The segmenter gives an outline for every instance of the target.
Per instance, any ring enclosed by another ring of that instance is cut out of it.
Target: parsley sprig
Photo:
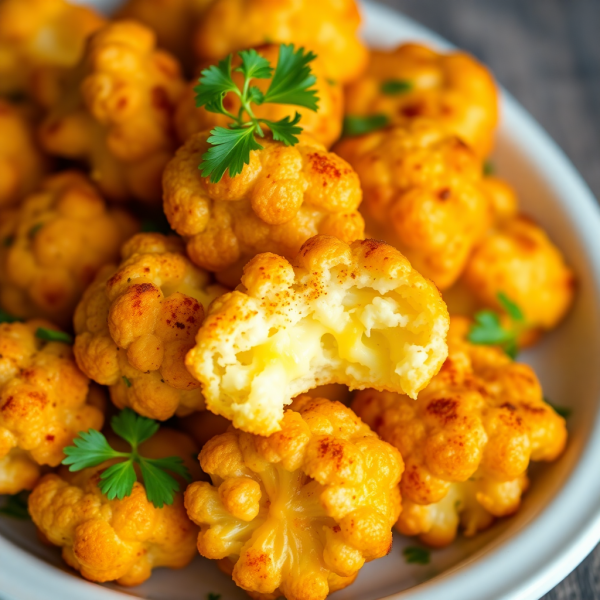
[[[431,556],[431,552],[427,549],[422,547],[415,546],[411,546],[403,549],[403,555],[407,564],[415,564],[426,565],[430,563]]]
[[[128,407],[111,419],[111,427],[116,434],[130,444],[132,452],[120,452],[113,449],[103,434],[93,429],[80,433],[74,441],[74,445],[64,449],[66,457],[63,461],[63,465],[70,465],[69,470],[76,471],[97,466],[107,460],[123,459],[104,470],[100,477],[99,487],[109,500],[116,498],[121,499],[130,495],[137,478],[135,465],[139,466],[148,498],[157,508],[172,504],[176,493],[180,486],[178,481],[166,471],[179,475],[189,482],[191,478],[188,470],[180,457],[171,457],[155,459],[143,457],[139,452],[139,446],[156,434],[160,426],[156,421],[138,415]]]
[[[279,104],[305,107],[316,112],[319,100],[314,86],[317,78],[311,73],[310,63],[316,58],[315,54],[302,48],[296,49],[293,44],[281,44],[278,61],[274,70],[267,59],[261,56],[253,49],[240,51],[241,66],[232,69],[233,54],[201,72],[198,86],[194,88],[196,95],[196,106],[205,108],[210,112],[226,115],[232,121],[228,128],[216,127],[211,130],[208,140],[210,148],[203,156],[199,167],[204,178],[209,176],[212,183],[218,182],[228,170],[231,177],[238,175],[249,161],[251,151],[263,149],[258,140],[265,136],[263,126],[270,128],[274,139],[288,146],[297,144],[302,128],[298,126],[301,116],[297,111],[294,118],[286,117],[277,121],[259,118],[254,115],[252,105]],[[226,110],[223,100],[228,93],[234,93],[240,99],[240,108],[237,115]],[[271,80],[268,89],[264,93],[250,82],[257,79]],[[240,90],[232,77],[232,72],[243,73],[244,82]]]
[[[21,492],[17,494],[8,496],[3,506],[0,507],[0,515],[6,516],[21,520],[27,520],[31,518],[28,511],[28,492]]]

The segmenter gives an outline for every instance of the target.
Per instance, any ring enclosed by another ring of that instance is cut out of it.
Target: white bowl
[[[597,309],[600,305],[600,214],[595,200],[569,161],[526,112],[506,93],[502,94],[502,118],[494,160],[497,170],[517,188],[525,211],[537,219],[566,254],[578,277],[579,289],[575,307],[565,323],[523,358],[535,366],[547,395],[558,404],[570,406],[574,412],[569,421],[570,439],[566,452],[557,463],[534,469],[532,486],[518,515],[502,521],[471,541],[461,538],[447,550],[433,552],[430,566],[406,565],[401,554],[402,547],[415,543],[397,536],[391,554],[364,567],[354,585],[333,595],[334,600],[373,600],[386,597],[404,600],[501,600],[536,600],[568,574],[593,548],[600,539],[600,478],[597,471],[600,458],[600,370],[595,362],[600,354],[600,329]],[[40,545],[31,524],[0,518],[0,593],[3,600],[115,600],[138,597],[160,600],[199,600],[214,592],[229,600],[247,600],[247,596],[205,559],[199,557],[183,571],[157,570],[149,581],[136,588],[126,589],[89,583],[62,566],[58,550]],[[406,40],[422,40],[443,48],[449,45],[424,28],[390,10],[370,3],[364,5],[366,38],[372,46],[390,46]],[[105,7],[116,5],[119,0],[94,0],[87,3]]]

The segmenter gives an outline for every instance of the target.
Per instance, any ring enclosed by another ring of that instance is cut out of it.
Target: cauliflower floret
[[[41,68],[67,68],[76,64],[82,54],[87,37],[105,23],[104,19],[89,8],[73,5],[63,0],[0,0],[0,95],[13,95],[30,94],[37,70]]]
[[[438,53],[423,45],[411,43],[402,45],[394,50],[371,51],[368,67],[362,77],[348,86],[346,96],[346,114],[354,116],[384,114],[394,123],[405,123],[417,117],[426,117],[438,122],[469,145],[479,156],[486,156],[492,149],[494,132],[498,119],[498,93],[492,76],[486,67],[464,52]]]
[[[120,408],[128,406],[140,414],[154,419],[165,420],[176,414],[184,415],[203,408],[204,402],[199,383],[188,372],[184,363],[185,354],[194,344],[194,338],[204,317],[204,307],[226,290],[212,283],[209,275],[196,267],[187,259],[179,239],[158,234],[138,234],[125,244],[122,251],[123,261],[119,266],[109,265],[102,269],[94,282],[86,291],[75,313],[75,355],[81,370],[97,383],[110,386],[111,399]]]
[[[391,550],[391,528],[400,511],[400,497],[397,485],[403,470],[402,459],[396,449],[381,440],[347,408],[339,403],[305,396],[296,399],[284,416],[280,432],[264,437],[233,430],[214,438],[205,445],[200,455],[201,468],[211,476],[213,485],[206,482],[192,482],[185,494],[185,505],[189,516],[201,529],[198,538],[198,550],[204,556],[231,565],[234,582],[255,598],[276,598],[283,595],[289,600],[322,600],[331,592],[350,585],[365,562],[384,556]]]
[[[510,184],[501,178],[493,176],[485,176],[481,181],[480,185],[487,195],[492,207],[494,225],[500,225],[518,215],[518,199],[515,191]]]
[[[295,256],[304,242],[316,234],[333,235],[347,242],[363,238],[364,222],[357,209],[362,197],[358,176],[347,163],[307,137],[296,146],[287,147],[270,139],[261,139],[262,150],[250,152],[250,163],[233,179],[227,173],[219,183],[213,184],[201,176],[198,166],[208,148],[208,131],[191,137],[167,166],[164,176],[164,209],[171,226],[186,239],[188,254],[193,262],[206,269],[219,272],[219,279],[232,286],[238,283],[243,265],[259,252],[273,252],[290,259]]]
[[[215,300],[196,338],[196,346],[187,354],[186,363],[191,373],[201,382],[208,409],[231,420],[236,428],[266,436],[279,430],[284,407],[294,397],[319,385],[342,383],[353,389],[372,387],[407,393],[413,397],[427,384],[446,358],[447,310],[435,286],[417,273],[396,249],[374,240],[357,241],[350,246],[332,237],[317,236],[304,244],[293,266],[284,258],[268,253],[258,255],[245,268],[241,287]]]
[[[25,489],[31,489],[40,475],[40,465],[57,466],[64,457],[63,450],[80,431],[103,426],[103,412],[88,402],[89,380],[78,370],[70,345],[59,342],[47,342],[37,337],[36,332],[40,327],[55,330],[54,326],[46,321],[34,320],[25,323],[0,323],[0,494],[13,494]]]
[[[365,68],[368,58],[367,50],[356,35],[361,19],[355,0],[254,0],[215,0],[210,6],[199,24],[194,37],[196,56],[200,61],[220,59],[234,51],[267,43],[293,43],[311,50],[321,58],[327,77],[342,83],[346,83],[358,77]]]
[[[178,63],[168,54],[155,48],[154,35],[152,31],[133,21],[112,22],[91,36],[82,59],[77,66],[57,77],[51,72],[46,72],[39,85],[38,98],[47,109],[47,114],[40,128],[40,140],[45,150],[52,154],[86,162],[89,166],[92,178],[106,196],[114,200],[128,200],[133,198],[149,202],[160,202],[162,171],[175,150],[176,144],[172,121],[176,103],[184,89]]]
[[[317,79],[315,86],[319,100],[317,112],[301,107],[269,103],[258,105],[252,109],[255,117],[277,121],[287,116],[293,118],[296,112],[301,115],[300,124],[304,132],[328,148],[340,137],[343,118],[343,92],[340,84],[326,77],[319,57],[309,65]],[[198,108],[195,101],[197,80],[189,85],[178,106],[175,116],[175,125],[182,143],[195,133],[211,129],[217,126],[228,126],[232,120],[221,114],[211,113],[203,107]],[[274,68],[277,64],[280,46],[266,45],[257,48],[258,53],[269,61]],[[224,106],[231,114],[238,114],[240,107],[240,101],[238,96],[231,92],[224,97]],[[265,92],[271,80],[255,80],[254,85]],[[231,77],[240,87],[243,83],[244,77],[241,73],[233,72]],[[237,54],[232,63],[234,68],[239,66],[241,60]]]
[[[357,172],[361,181],[364,197],[361,211],[365,217],[368,235],[389,242],[404,253],[418,271],[432,280],[441,289],[447,288],[459,277],[474,246],[483,236],[491,221],[492,211],[488,195],[481,186],[482,172],[481,162],[460,139],[447,133],[444,128],[432,121],[420,119],[407,124],[344,140],[337,145],[335,151],[348,161]]]
[[[66,563],[91,581],[102,582],[116,580],[118,584],[130,586],[137,585],[149,578],[153,569],[159,567],[182,568],[190,562],[196,553],[195,544],[197,529],[187,517],[181,492],[177,493],[173,504],[157,508],[147,500],[144,484],[135,482],[131,495],[121,499],[108,500],[98,487],[101,475],[114,461],[108,461],[98,466],[71,474],[65,467],[57,474],[46,475],[38,483],[29,498],[29,511],[36,526],[50,542],[62,548],[62,556]],[[191,456],[198,450],[192,440],[183,433],[163,428],[149,440],[140,445],[140,454],[149,458],[181,457],[192,474],[199,475]]]
[[[494,518],[509,515],[518,510],[522,494],[528,486],[527,469],[530,461],[554,461],[563,451],[567,436],[565,422],[543,399],[542,390],[533,370],[527,365],[513,362],[499,348],[473,345],[464,340],[471,321],[460,317],[452,317],[448,339],[449,355],[440,372],[420,394],[416,402],[399,394],[367,390],[357,393],[351,408],[384,439],[400,450],[406,465],[401,484],[404,508],[396,527],[406,535],[419,535],[423,541],[434,546],[444,546],[453,541],[460,521],[466,535],[472,535],[491,524]]]

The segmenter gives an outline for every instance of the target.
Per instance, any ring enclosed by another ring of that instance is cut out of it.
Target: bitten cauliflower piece
[[[433,280],[440,290],[449,287],[460,275],[474,246],[483,236],[491,221],[492,211],[488,194],[481,186],[482,172],[481,162],[461,140],[433,121],[421,119],[412,121],[404,126],[396,126],[359,137],[343,139],[334,149],[358,172],[364,195],[361,211],[365,217],[368,235],[384,240],[398,248],[421,274]]]
[[[327,76],[341,83],[346,83],[358,77],[365,68],[368,58],[367,50],[356,34],[361,20],[355,0],[253,0],[214,0],[200,22],[194,37],[196,56],[200,61],[221,59],[234,51],[267,43],[293,43],[297,46],[311,50],[320,57]]]
[[[207,148],[208,131],[191,137],[167,166],[164,176],[164,210],[172,228],[186,239],[188,254],[193,262],[203,268],[221,273],[218,278],[233,287],[238,283],[243,265],[259,252],[273,252],[290,259],[295,256],[304,242],[316,234],[332,235],[348,242],[363,238],[364,222],[357,210],[362,195],[357,175],[347,163],[307,137],[291,148],[270,139],[261,139],[262,150],[250,152],[250,163],[233,179],[227,173],[218,184],[210,183],[208,178],[202,178],[198,167]]]
[[[218,560],[232,571],[234,582],[256,599],[276,598],[282,595],[289,600],[322,600],[331,592],[350,585],[365,562],[384,556],[391,550],[391,528],[400,511],[399,480],[404,466],[397,450],[381,440],[347,408],[336,402],[304,396],[297,399],[285,413],[280,432],[264,437],[233,430],[214,438],[205,445],[200,455],[201,468],[211,476],[212,482],[193,482],[185,492],[185,505],[189,516],[200,528],[198,550],[205,557]]]
[[[306,241],[293,265],[282,257],[267,253],[259,255],[246,265],[241,286],[215,301],[196,338],[196,346],[187,354],[186,363],[191,373],[201,382],[208,409],[231,420],[236,428],[266,436],[279,430],[284,407],[294,397],[319,385],[342,383],[355,390],[369,387],[404,392],[414,398],[438,370],[446,357],[447,310],[435,286],[417,273],[396,249],[375,240],[356,241],[350,246],[332,237],[318,236]]]
[[[518,510],[522,494],[528,486],[527,469],[530,461],[554,461],[563,451],[567,436],[565,421],[544,401],[541,387],[534,372],[529,366],[511,361],[500,348],[473,345],[464,340],[471,322],[463,317],[452,317],[448,339],[449,355],[440,372],[415,401],[403,395],[372,390],[358,391],[352,406],[356,413],[384,439],[400,450],[406,465],[401,485],[404,506],[396,528],[406,535],[419,535],[424,542],[434,546],[444,546],[453,541],[460,523],[467,535],[473,535],[491,524],[494,518],[509,515]]]
[[[10,313],[24,318],[43,317],[70,329],[74,310],[84,291],[102,266],[118,258],[120,245],[138,229],[137,221],[123,210],[108,207],[96,189],[82,174],[72,171],[64,171],[45,180],[39,190],[25,199],[18,208],[0,213],[0,305]]]
[[[172,119],[176,104],[184,88],[178,63],[168,54],[155,48],[153,31],[133,21],[112,22],[91,36],[82,59],[76,67],[57,77],[51,72],[39,83],[38,98],[47,109],[46,117],[40,127],[40,139],[43,147],[50,154],[83,161],[89,165],[92,179],[107,197],[114,200],[138,199],[149,202],[160,202],[162,171],[176,148]]]
[[[66,563],[87,579],[97,582],[113,581],[126,586],[138,585],[150,577],[152,569],[159,567],[181,568],[187,565],[196,554],[195,545],[197,529],[187,517],[181,492],[176,494],[173,504],[157,508],[148,500],[143,483],[135,482],[131,495],[121,499],[108,500],[98,487],[102,472],[117,461],[112,460],[76,473],[71,473],[63,467],[59,474],[48,474],[41,479],[29,497],[29,511],[36,526],[50,542],[62,548],[62,556]],[[140,445],[140,454],[149,458],[180,456],[192,473],[198,473],[191,456],[198,450],[192,440],[183,433],[163,428],[149,440]]]
[[[128,406],[140,414],[154,419],[165,420],[176,414],[184,415],[203,408],[204,402],[199,383],[187,371],[184,361],[186,353],[194,344],[194,338],[204,317],[204,306],[226,290],[211,283],[210,275],[196,267],[186,258],[182,244],[175,236],[167,237],[160,234],[137,234],[125,244],[122,251],[123,260],[119,266],[109,265],[101,270],[93,284],[87,289],[75,313],[75,355],[81,370],[97,383],[110,386],[111,399],[120,408]]]
[[[364,116],[378,114],[386,115],[392,123],[405,123],[417,117],[425,117],[438,122],[469,145],[480,156],[486,156],[492,150],[494,133],[498,118],[498,93],[492,76],[486,67],[464,52],[439,53],[421,44],[409,43],[400,46],[393,50],[371,50],[368,67],[362,77],[348,86],[346,93],[346,114],[354,116]]]
[[[101,428],[103,421],[103,412],[88,402],[89,380],[78,368],[74,360],[71,347],[65,343],[44,341],[35,335],[39,327],[55,330],[54,326],[46,321],[34,320],[24,323],[0,323],[0,494],[13,494],[25,489],[31,489],[40,476],[41,470],[40,465],[56,466],[64,459],[63,448],[71,443],[78,432],[92,428]]]
[[[343,118],[343,93],[341,85],[325,76],[322,63],[318,57],[311,64],[311,70],[317,79],[316,83],[313,87],[317,92],[319,100],[317,112],[307,108],[280,104],[265,103],[252,108],[255,117],[277,121],[288,116],[292,119],[297,111],[301,116],[300,125],[305,133],[329,148],[340,137]],[[194,88],[199,84],[194,80],[188,87],[179,104],[175,116],[175,125],[180,138],[183,143],[195,133],[211,129],[217,126],[227,127],[232,120],[221,114],[211,113],[203,107],[196,107]],[[256,48],[258,53],[269,61],[274,69],[277,64],[280,46],[269,44]],[[231,114],[238,114],[240,107],[239,97],[230,91],[224,98],[224,106]],[[265,93],[271,80],[256,80],[252,83]],[[233,72],[231,77],[242,90],[244,77],[241,73]],[[240,65],[241,60],[237,54],[232,62],[234,69]]]
[[[105,23],[104,19],[87,7],[73,5],[63,0],[0,0],[0,95],[30,95],[37,70],[41,68],[67,68],[76,64],[82,54],[87,37]]]

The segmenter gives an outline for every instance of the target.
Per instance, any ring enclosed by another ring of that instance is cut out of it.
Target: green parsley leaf
[[[156,434],[159,429],[159,424],[153,420],[139,415],[129,408],[125,408],[119,414],[112,417],[111,422],[111,428],[117,435],[125,440],[135,449],[140,444],[147,440]]]
[[[110,500],[117,498],[121,500],[125,497],[130,495],[137,478],[133,462],[131,459],[124,462],[120,462],[112,465],[101,474],[99,486],[102,492]]]
[[[483,165],[483,175],[486,176],[491,176],[495,173],[495,169],[494,165],[491,160],[486,160]]]
[[[213,65],[202,71],[199,81],[199,85],[194,88],[196,95],[196,106],[200,107],[204,106],[211,112],[221,113],[225,114],[226,112],[223,106],[223,99],[228,92],[235,92],[239,94],[239,91],[231,76],[231,69],[232,55],[229,55],[218,63],[218,65]]]
[[[10,314],[1,309],[0,310],[0,323],[12,323],[21,321],[23,319],[21,319]]]
[[[520,308],[505,295],[502,291],[497,294],[497,298],[502,307],[506,312],[513,320],[521,323],[525,321],[524,315]]]
[[[259,79],[267,79],[271,78],[273,74],[273,70],[268,60],[258,54],[258,52],[254,49],[240,51],[239,55],[242,61],[242,65],[234,70],[241,73],[248,79],[256,78]]]
[[[41,327],[38,327],[34,335],[39,339],[50,342],[59,342],[69,344],[73,343],[72,337],[68,334],[63,332]]]
[[[121,453],[114,450],[108,443],[105,436],[101,432],[91,429],[86,432],[80,432],[77,437],[73,440],[73,446],[66,447],[64,450],[66,457],[62,462],[63,465],[69,466],[69,471],[74,472],[87,468],[96,466],[107,460],[115,458],[126,457],[127,453]]]
[[[171,505],[174,499],[175,494],[179,488],[179,482],[167,473],[164,469],[174,470],[174,465],[167,462],[177,460],[174,458],[162,462],[159,467],[154,460],[148,459],[142,459],[140,464],[142,476],[146,484],[146,491],[148,499],[157,507],[161,509],[164,503]]]
[[[383,114],[374,114],[376,115],[360,116],[349,115],[344,118],[343,131],[343,136],[348,137],[352,137],[361,135],[384,128],[388,125],[389,121],[388,117]]]
[[[406,80],[391,79],[389,80],[383,81],[380,87],[381,93],[388,95],[398,95],[406,93],[413,89],[413,85],[410,81]]]
[[[544,397],[544,402],[550,406],[558,415],[567,420],[572,414],[572,409],[567,407],[560,406],[553,403],[546,397]]]
[[[415,564],[426,565],[430,563],[431,554],[429,550],[425,548],[414,546],[412,547],[407,547],[403,549],[403,555],[405,559],[406,563],[412,564],[411,563]]]
[[[28,494],[25,492],[21,492],[17,494],[8,496],[4,505],[0,509],[0,515],[22,520],[28,520],[31,518],[28,510]]]
[[[125,376],[122,376],[122,379],[126,387],[130,388],[132,385],[132,384],[129,378]]]
[[[296,112],[293,120],[288,116],[276,122],[265,120],[260,120],[268,126],[272,133],[274,140],[283,142],[287,146],[292,146],[298,143],[298,139],[296,136],[302,132],[302,128],[297,126],[297,125],[301,118],[300,114]]]

